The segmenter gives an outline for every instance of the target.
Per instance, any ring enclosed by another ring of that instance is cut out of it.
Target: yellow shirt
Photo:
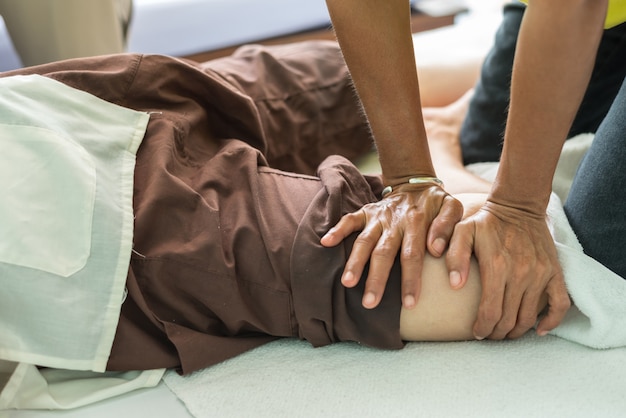
[[[607,15],[607,18],[605,22],[605,28],[609,28],[620,24],[626,21],[626,0],[610,0],[609,3]]]
[[[609,0],[606,22],[605,20],[605,29],[611,28],[620,24],[626,22],[626,0]],[[519,0],[524,3],[528,3],[528,0]]]

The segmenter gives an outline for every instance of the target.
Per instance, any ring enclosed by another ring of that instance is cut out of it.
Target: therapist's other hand
[[[362,302],[365,308],[375,308],[382,298],[389,275],[395,259],[399,252],[402,272],[402,303],[405,308],[410,309],[417,303],[421,286],[421,275],[424,256],[426,249],[437,258],[444,253],[456,224],[462,218],[463,210],[461,203],[444,191],[441,187],[433,185],[401,185],[394,187],[393,191],[380,201],[366,205],[357,211],[346,215],[321,239],[321,244],[330,247],[337,245],[352,233],[361,231],[356,239],[341,279],[344,286],[353,287],[357,285],[367,263],[370,263],[369,270]]]
[[[560,324],[571,304],[565,285],[563,273],[558,260],[555,245],[547,226],[545,216],[537,215],[518,209],[488,201],[479,211],[458,224],[451,239],[446,259],[450,276],[450,283],[453,288],[462,288],[466,281],[469,273],[470,258],[473,251],[478,261],[482,284],[482,295],[473,332],[477,339],[499,339],[520,337],[536,324],[538,308],[545,292],[548,296],[548,312],[537,325],[537,334],[544,335]]]

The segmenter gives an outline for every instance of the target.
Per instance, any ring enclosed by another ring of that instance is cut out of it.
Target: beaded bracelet
[[[396,187],[402,184],[431,184],[436,185],[443,188],[444,184],[439,178],[435,177],[415,177],[413,178],[409,178],[407,182],[400,183],[396,185],[392,186],[387,186],[383,189],[382,194],[382,198],[393,191],[393,187]]]

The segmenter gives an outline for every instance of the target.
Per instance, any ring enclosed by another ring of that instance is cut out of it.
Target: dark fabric
[[[374,148],[365,119],[355,113],[355,93],[349,82],[343,61],[334,42],[324,43],[312,42],[271,48],[243,47],[236,51],[233,56],[207,62],[202,65],[232,85],[235,90],[248,96],[253,100],[266,141],[266,147],[263,151],[271,166],[288,171],[314,175],[318,165],[327,155],[341,155],[350,159],[360,156]]]
[[[371,141],[337,45],[332,42],[314,42],[267,48],[253,46],[240,51],[234,56],[202,65],[162,56],[120,55],[67,61],[6,73],[2,76],[33,73],[42,74],[122,106],[152,113],[146,134],[137,154],[134,195],[135,229],[133,250],[127,284],[128,289],[108,366],[112,370],[177,367],[185,374],[216,363],[280,337],[297,337],[309,340],[316,346],[338,341],[357,341],[380,348],[401,348],[399,333],[400,297],[398,268],[380,308],[366,312],[361,306],[362,287],[347,290],[338,282],[353,240],[332,249],[320,248],[319,238],[342,215],[376,199],[382,188],[379,177],[362,177],[349,161],[329,154],[356,156],[370,150]]]
[[[590,148],[584,157],[578,169],[564,206],[569,221],[586,254],[598,261],[626,280],[626,206],[626,78],[621,89],[614,101],[607,115],[598,129]]]
[[[343,158],[331,157],[321,164],[318,172],[324,187],[315,197],[297,231],[291,263],[295,311],[300,325],[300,335],[317,347],[339,341],[355,341],[370,346],[392,348],[401,348],[403,344],[398,337],[401,303],[399,262],[395,263],[382,301],[376,309],[370,310],[363,308],[361,304],[365,281],[365,276],[354,289],[346,289],[339,281],[355,237],[350,237],[342,245],[329,249],[322,247],[319,243],[320,238],[343,214],[356,211],[366,202],[373,202],[383,189],[379,178],[363,178],[356,168]],[[333,299],[334,310],[328,310],[325,305],[328,299]]]
[[[502,149],[502,144],[510,97],[509,92],[513,62],[518,34],[525,8],[522,3],[510,3],[504,7],[503,20],[495,36],[494,45],[487,55],[482,67],[480,77],[475,87],[475,91],[462,127],[460,136],[464,161],[465,164],[488,161],[499,161]],[[626,23],[605,31],[599,47],[594,68],[589,85],[568,136],[572,137],[581,133],[592,133],[596,131],[609,109],[620,88],[626,72]]]
[[[487,161],[499,161],[502,148],[502,142],[509,101],[509,91],[513,61],[519,28],[525,6],[515,3],[505,5],[502,23],[496,33],[493,46],[485,58],[481,70],[480,76],[474,88],[474,93],[461,128],[460,137],[463,159],[465,164]]]
[[[595,133],[607,115],[621,87],[626,74],[626,22],[610,29],[605,30],[599,47],[594,68],[590,82],[580,107],[568,136],[570,138],[582,133]]]

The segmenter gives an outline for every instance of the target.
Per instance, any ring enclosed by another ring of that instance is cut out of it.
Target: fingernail
[[[354,276],[352,272],[349,271],[345,273],[343,277],[342,282],[346,285],[352,284],[353,281],[354,283]]]
[[[475,335],[475,339],[479,341],[481,341],[485,339],[485,337]]]
[[[461,277],[459,272],[457,271],[451,271],[449,274],[450,285],[453,287],[456,287],[460,285],[461,281]]]
[[[433,243],[433,247],[436,252],[440,254],[442,254],[445,250],[446,245],[446,241],[442,238],[437,238]]]
[[[367,308],[373,307],[373,306],[375,302],[375,296],[373,293],[369,292],[365,294],[363,298],[363,306]]]
[[[537,332],[537,336],[538,335],[542,337],[547,335],[549,331],[545,330],[539,330],[538,328]]]
[[[404,307],[408,309],[412,309],[415,305],[415,299],[413,295],[406,295],[404,298],[404,304],[403,302]]]

